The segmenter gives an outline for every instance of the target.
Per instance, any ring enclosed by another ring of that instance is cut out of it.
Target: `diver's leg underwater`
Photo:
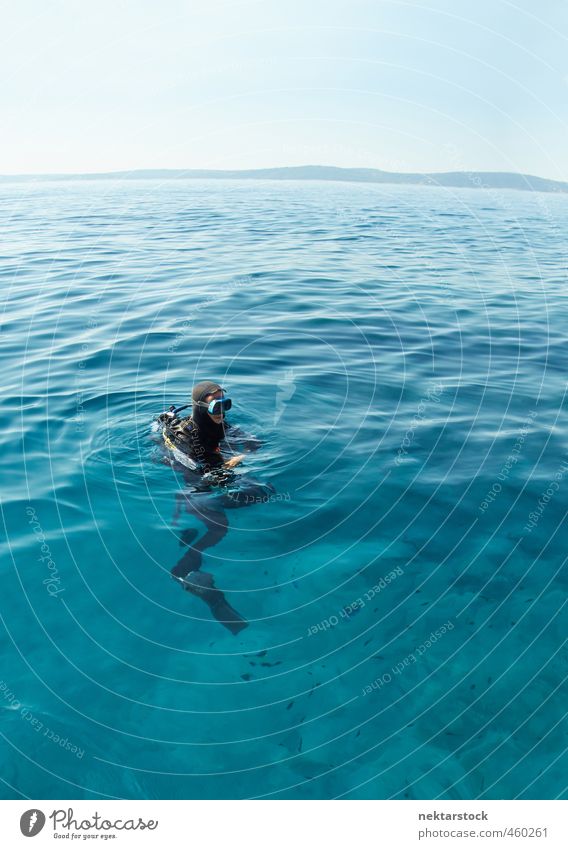
[[[183,508],[206,525],[206,531],[197,542],[198,532],[189,528],[181,534],[181,542],[187,549],[171,571],[172,577],[181,584],[184,589],[202,599],[208,606],[213,616],[235,635],[249,624],[228,603],[222,591],[215,587],[213,575],[201,571],[203,552],[219,543],[228,532],[228,519],[224,509],[237,508],[268,500],[275,492],[273,485],[259,482],[246,475],[236,475],[226,464],[216,467],[202,474],[197,463],[184,455],[178,448],[175,437],[186,429],[185,420],[178,420],[177,415],[182,408],[172,408],[157,419],[164,425],[162,434],[167,445],[174,455],[169,462],[175,470],[181,471],[191,492],[177,493],[173,524],[177,524]],[[214,386],[216,392],[222,393],[221,387],[206,382],[210,391]],[[261,443],[257,440],[250,443],[251,450],[256,450]],[[195,427],[196,410],[194,405],[191,429]],[[209,410],[209,419],[214,415]],[[209,423],[205,415],[205,423]]]
[[[224,511],[196,504],[189,497],[186,501],[186,509],[198,517],[206,526],[206,533],[194,544],[198,532],[191,529],[184,531],[181,538],[181,543],[187,546],[187,550],[171,571],[172,577],[179,582],[185,589],[205,602],[216,619],[235,635],[248,626],[246,621],[229,604],[221,590],[215,587],[213,576],[209,573],[200,571],[202,562],[202,552],[218,543],[226,535],[228,528],[228,520]]]

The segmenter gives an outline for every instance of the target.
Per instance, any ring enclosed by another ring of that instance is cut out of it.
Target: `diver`
[[[221,443],[232,452],[238,446],[246,451],[256,451],[261,445],[261,441],[246,434],[225,420],[225,414],[232,408],[232,402],[220,385],[211,381],[202,381],[194,386],[192,393],[192,403],[178,408],[172,407],[158,418],[165,444],[171,453],[171,466],[182,472],[190,490],[178,495],[177,517],[180,511],[180,498],[185,504],[186,511],[194,515],[205,525],[206,531],[198,542],[199,531],[190,528],[182,532],[181,543],[188,549],[171,571],[172,576],[187,591],[202,599],[208,606],[213,616],[235,635],[249,624],[231,607],[221,590],[215,587],[214,578],[210,573],[201,571],[202,553],[222,540],[228,531],[228,518],[223,508],[234,508],[249,504],[274,492],[274,487],[235,474],[234,470],[245,458],[245,454],[237,453],[226,459],[221,452]],[[191,405],[191,416],[180,418],[178,414]]]

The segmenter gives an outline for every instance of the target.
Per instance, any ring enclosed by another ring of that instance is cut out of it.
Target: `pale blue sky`
[[[513,170],[568,180],[568,3],[564,0],[431,0],[412,2],[373,0],[270,0],[231,2],[195,0],[2,0],[0,26],[1,108],[0,173],[69,172],[148,168],[231,168],[310,164],[375,167],[390,170]]]

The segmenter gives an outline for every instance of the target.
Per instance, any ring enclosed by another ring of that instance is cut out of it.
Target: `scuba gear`
[[[222,465],[223,461],[218,445],[225,436],[224,422],[218,423],[211,419],[208,410],[222,409],[221,415],[232,406],[231,398],[215,399],[209,403],[204,401],[205,397],[224,391],[218,384],[210,381],[203,381],[194,387],[192,394],[192,416],[180,418],[179,413],[188,408],[189,404],[176,407],[172,406],[158,417],[158,422],[163,426],[162,433],[166,445],[172,452],[176,460],[191,470],[206,473]]]
[[[198,472],[202,469],[197,459],[193,456],[193,448],[191,436],[192,427],[190,419],[178,419],[177,414],[180,408],[176,409],[173,405],[169,410],[161,414],[157,420],[162,426],[162,435],[164,442],[168,449],[172,452],[174,459],[184,466],[194,471]]]

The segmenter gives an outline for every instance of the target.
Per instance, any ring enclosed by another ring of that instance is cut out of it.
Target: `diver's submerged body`
[[[202,599],[209,607],[214,617],[235,635],[248,625],[226,600],[222,592],[215,587],[213,576],[201,570],[203,551],[217,544],[228,532],[228,519],[222,507],[238,507],[254,501],[257,497],[274,491],[271,486],[237,478],[232,470],[241,463],[245,455],[241,454],[225,459],[221,453],[220,443],[225,439],[231,449],[235,443],[242,444],[245,449],[256,450],[260,447],[260,441],[249,437],[224,421],[225,414],[231,407],[231,401],[218,384],[210,381],[202,381],[195,386],[192,393],[192,416],[181,419],[176,415],[180,410],[171,409],[158,418],[162,425],[164,442],[183,471],[186,482],[192,485],[192,490],[182,495],[186,510],[200,519],[206,525],[206,533],[196,542],[199,532],[188,528],[182,533],[181,542],[188,549],[171,571],[172,577],[181,583],[183,588]]]

